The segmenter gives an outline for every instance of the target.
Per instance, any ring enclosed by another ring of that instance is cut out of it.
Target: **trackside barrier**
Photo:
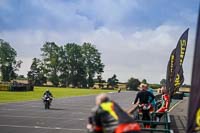
[[[167,133],[173,133],[173,130],[170,130],[170,126],[171,122],[169,114],[169,112],[162,113],[158,113],[155,112],[151,113],[152,118],[151,121],[137,120],[135,121],[142,124],[145,123],[150,123],[150,125],[151,127],[156,126],[157,128],[142,128],[142,131],[148,131],[152,133],[156,132]],[[163,115],[161,119],[162,120],[158,122],[156,121],[155,120],[155,116],[159,114],[162,114]]]
[[[20,84],[16,85],[12,85],[11,84],[10,91],[33,91],[34,90],[34,86],[27,84]]]
[[[170,119],[169,112],[161,113],[152,112],[151,115],[151,121],[137,120],[139,114],[138,112],[138,108],[137,106],[133,106],[133,107],[127,110],[127,114],[128,113],[136,119],[136,123],[137,122],[141,124],[146,123],[150,123],[150,125],[151,127],[154,126],[158,127],[156,128],[143,128],[141,129],[143,133],[144,132],[148,132],[155,133],[153,132],[157,133],[155,132],[166,133],[173,133],[173,130],[170,129],[171,120]],[[155,118],[157,114],[163,114],[162,119],[161,117],[161,121],[158,122],[156,120],[155,122]],[[156,100],[160,99],[161,95],[156,95],[155,98]]]
[[[1,83],[0,84],[0,91],[33,91],[34,87],[34,86],[30,84],[26,84],[14,82],[13,83],[7,82],[3,82]]]
[[[150,133],[148,132],[152,133],[156,132],[155,133],[157,132],[162,133],[174,133],[173,130],[159,129],[153,129],[149,128],[149,129],[142,128],[142,133]]]

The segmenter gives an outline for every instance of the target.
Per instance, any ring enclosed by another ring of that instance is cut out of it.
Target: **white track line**
[[[178,105],[184,100],[181,100],[175,104],[169,111],[170,112]]]
[[[10,115],[0,115],[0,117],[5,117],[10,118],[8,117],[12,118],[10,117],[17,118],[30,118],[35,119],[33,118],[37,119],[39,118],[46,119],[53,119],[62,120],[66,120],[66,118],[62,118],[52,117],[45,117],[31,116],[18,116],[14,115],[16,116]],[[86,120],[82,118],[77,118],[77,119],[74,118],[69,120]]]
[[[45,111],[48,112],[55,111],[53,109],[51,110],[52,109],[48,110],[40,110],[34,111],[36,110],[29,110],[31,109],[27,110],[26,108],[26,110],[12,109],[0,109],[0,113],[1,112],[5,113],[5,111],[10,112],[16,111],[15,112],[15,113],[18,112],[25,112],[25,113],[29,112],[30,114],[30,112],[37,113],[44,113]],[[87,115],[89,114],[87,113],[91,111],[89,110],[90,111],[87,110],[85,108],[85,111],[87,111],[87,112],[73,112],[69,112],[73,115],[83,115],[87,114]],[[68,111],[70,111],[69,109]],[[71,111],[73,111],[72,109]]]
[[[13,125],[0,125],[0,127],[8,127],[21,128],[29,128],[42,129],[49,129],[60,130],[64,130],[77,131],[85,131],[85,129],[76,129],[68,128],[54,127],[48,127],[34,126],[27,126]]]

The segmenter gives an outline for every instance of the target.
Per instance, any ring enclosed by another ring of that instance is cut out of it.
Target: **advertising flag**
[[[200,132],[200,14],[199,14],[197,26],[197,31],[196,36],[195,47],[194,54],[193,65],[192,76],[191,87],[189,103],[188,115],[187,132],[188,133]]]
[[[170,59],[168,63],[167,73],[166,82],[166,86],[169,91],[170,95],[171,96],[178,90],[184,81],[183,70],[182,66],[184,59],[187,46],[188,39],[188,35],[189,27],[182,35],[180,38],[176,47],[172,52],[170,56]]]

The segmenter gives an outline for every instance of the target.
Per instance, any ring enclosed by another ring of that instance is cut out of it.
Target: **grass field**
[[[55,98],[67,97],[76,96],[88,95],[97,94],[105,92],[110,92],[115,90],[102,90],[96,89],[98,90],[90,89],[86,89],[68,88],[64,88],[46,87],[34,87],[34,91],[24,92],[16,92],[4,91],[0,91],[0,103],[17,102],[22,101],[39,100],[43,97],[42,96],[46,89],[49,89],[52,93]]]

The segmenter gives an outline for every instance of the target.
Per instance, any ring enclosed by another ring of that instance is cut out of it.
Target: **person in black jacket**
[[[90,118],[89,116],[89,123],[87,124],[87,128],[90,133],[139,133],[140,131],[140,125],[134,121],[132,117],[131,117],[124,111],[121,108],[118,104],[113,101],[112,102],[106,94],[101,94],[96,97],[96,105],[92,110],[92,114]]]
[[[47,89],[44,93],[43,96],[43,100],[46,98],[50,98],[50,105],[53,99],[53,96],[51,92]]]
[[[135,99],[134,104],[137,104],[139,101],[139,104],[146,104],[151,103],[154,99],[155,98],[153,94],[150,92],[146,90],[148,90],[148,86],[147,85],[142,83],[140,86],[141,90],[141,91],[138,92]],[[149,97],[151,97],[151,100],[149,100]]]
[[[142,112],[142,116],[143,114],[142,120],[150,121],[150,111],[153,111],[153,105],[152,107],[151,103],[154,99],[155,98],[153,94],[151,92],[147,91],[148,89],[148,88],[147,84],[143,84],[143,83],[140,85],[141,91],[138,92],[135,99],[134,104],[138,104],[138,105],[140,109],[139,111]],[[150,124],[148,123],[144,123],[145,128],[150,128]],[[144,107],[145,107],[150,109],[146,109],[145,111]]]

